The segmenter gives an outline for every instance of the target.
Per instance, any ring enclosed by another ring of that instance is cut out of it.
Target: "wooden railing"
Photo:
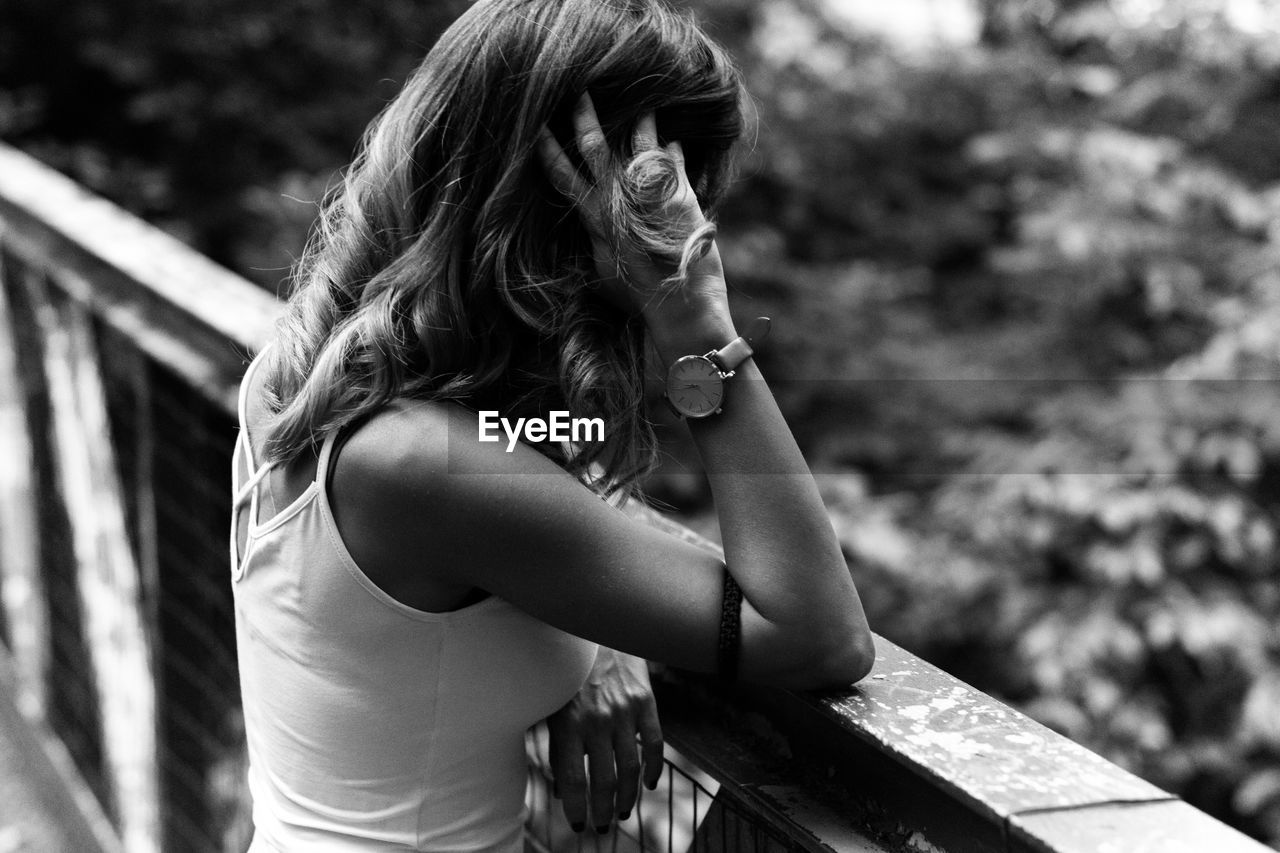
[[[0,586],[9,692],[42,750],[35,760],[66,785],[75,820],[101,849],[135,853],[244,850],[249,834],[227,563],[229,453],[235,436],[234,393],[249,354],[263,345],[279,306],[274,298],[12,148],[0,147],[0,432],[6,475],[0,478]],[[967,851],[1263,851],[1259,844],[881,639],[872,676],[844,693],[815,695],[730,685],[666,670],[656,675],[671,764],[662,789],[646,797],[636,815],[608,843],[612,849]],[[534,759],[531,774],[530,846],[557,849],[570,837],[551,807]],[[648,521],[692,538],[684,529],[651,513]]]

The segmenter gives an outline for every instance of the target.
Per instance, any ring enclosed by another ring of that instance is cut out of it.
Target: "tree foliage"
[[[439,32],[466,4],[460,0],[427,4],[406,0],[362,0],[336,5],[328,0],[286,0],[268,5],[248,0],[132,0],[47,3],[42,0],[3,0],[0,31],[0,136],[26,148],[91,187],[170,230],[218,260],[273,289],[298,251],[326,186],[350,156],[365,124],[393,94]]]
[[[914,55],[841,28],[817,3],[762,3],[735,45],[759,98],[762,130],[725,228],[728,261],[757,301],[750,311],[775,315],[779,341],[766,359],[810,456],[825,471],[828,503],[876,629],[1231,823],[1280,844],[1280,586],[1277,582],[1280,493],[1280,166],[1268,139],[1280,132],[1280,9],[1253,33],[1212,3],[989,2],[979,44]],[[768,37],[780,30],[792,40],[785,50]]]

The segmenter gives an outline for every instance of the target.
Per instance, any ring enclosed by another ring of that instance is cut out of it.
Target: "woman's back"
[[[259,513],[266,482],[249,483],[244,474],[257,466],[252,430],[246,426],[244,401],[255,372],[251,367],[242,390],[242,429],[236,464],[237,511],[233,520],[233,577],[239,657],[254,804],[255,850],[519,850],[525,781],[524,731],[560,707],[577,691],[595,656],[595,646],[530,617],[496,596],[443,614],[405,606],[380,589],[353,561],[338,531],[327,483],[335,442],[332,435],[322,445],[313,482],[271,517]],[[247,536],[235,541],[240,512],[248,513]]]

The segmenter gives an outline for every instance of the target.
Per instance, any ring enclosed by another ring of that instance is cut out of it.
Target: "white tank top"
[[[231,558],[239,668],[246,729],[255,836],[251,850],[320,853],[379,851],[521,852],[526,778],[525,731],[572,698],[594,662],[597,646],[545,624],[495,596],[453,612],[425,612],[400,603],[378,588],[356,565],[340,538],[325,488],[334,435],[323,441],[314,482],[293,502],[265,523],[258,524],[258,488],[272,464],[257,467],[245,423],[245,399],[253,362],[243,382],[240,399],[240,433],[234,457]],[[237,553],[237,519],[247,499],[250,525],[243,556]],[[254,475],[240,484],[240,453]]]

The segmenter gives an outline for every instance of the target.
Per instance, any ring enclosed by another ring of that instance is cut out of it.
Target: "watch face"
[[[677,360],[670,368],[667,380],[667,396],[672,406],[685,417],[698,418],[709,416],[719,409],[723,401],[724,383],[719,370],[713,362],[702,356],[686,356]]]

